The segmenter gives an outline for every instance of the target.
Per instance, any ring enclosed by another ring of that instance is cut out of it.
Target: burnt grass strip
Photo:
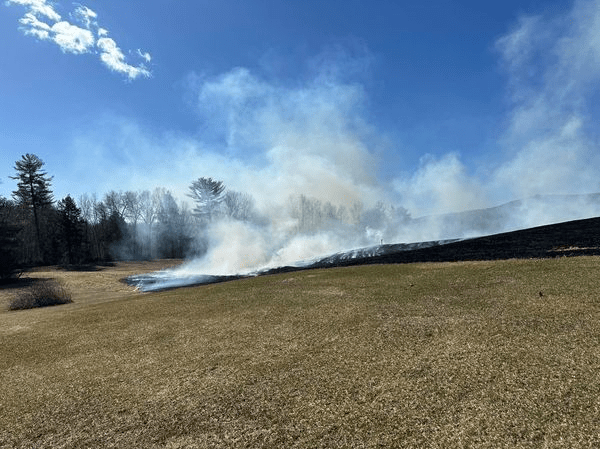
[[[536,227],[475,238],[456,241],[416,249],[393,251],[394,245],[383,245],[390,247],[380,255],[339,260],[323,259],[305,267],[283,267],[269,270],[261,274],[272,274],[307,269],[375,264],[399,264],[403,263],[473,261],[517,259],[567,257],[589,255],[600,255],[600,217],[592,218]]]

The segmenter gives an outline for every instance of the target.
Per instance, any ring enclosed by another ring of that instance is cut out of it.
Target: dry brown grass
[[[65,286],[54,280],[43,280],[32,283],[27,289],[18,289],[20,290],[9,303],[9,310],[29,309],[33,308],[67,304],[72,302],[71,294]]]
[[[300,272],[150,294],[137,293],[116,281],[132,268],[121,266],[97,272],[47,272],[40,277],[61,277],[72,288],[75,303],[46,309],[0,313],[0,446],[5,447],[443,447],[598,447],[600,442],[600,300],[596,281],[600,259],[594,256],[563,259],[372,266]],[[83,293],[89,287],[90,299]]]
[[[121,300],[135,293],[135,289],[119,281],[130,275],[155,271],[179,265],[182,260],[174,260],[164,259],[148,262],[121,262],[113,266],[98,266],[89,271],[72,271],[54,267],[39,267],[29,272],[26,272],[23,277],[14,283],[0,286],[0,311],[17,294],[28,287],[34,281],[50,279],[56,280],[70,291],[76,304],[71,305],[70,307],[86,306],[92,303],[104,302],[112,300]]]

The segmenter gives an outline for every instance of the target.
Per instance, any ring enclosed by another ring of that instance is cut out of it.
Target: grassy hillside
[[[98,272],[47,272],[39,277],[60,277],[73,291],[74,304],[13,312],[0,311],[0,447],[307,447],[590,447],[600,444],[600,296],[597,282],[599,257],[571,258],[369,266],[304,271],[150,294],[139,294],[116,280],[123,275],[146,267],[119,266]],[[5,300],[12,292],[5,288],[0,293]]]

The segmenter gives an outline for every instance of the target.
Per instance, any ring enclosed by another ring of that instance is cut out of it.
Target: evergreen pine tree
[[[194,214],[205,221],[211,221],[214,217],[219,212],[219,208],[224,198],[223,193],[226,188],[222,181],[217,181],[210,178],[205,178],[203,177],[191,183],[189,195],[196,203],[196,207],[194,209]]]
[[[78,263],[81,261],[83,241],[83,222],[80,210],[71,196],[68,195],[58,203],[58,208],[60,216],[61,240],[66,250],[67,262],[70,264]]]
[[[18,223],[16,208],[12,202],[0,196],[0,281],[15,276],[19,274],[18,266],[19,264],[17,254],[19,247],[18,233],[22,230]]]
[[[46,172],[42,170],[44,162],[35,155],[31,154],[25,154],[20,161],[16,161],[14,169],[17,171],[17,176],[10,178],[18,181],[17,190],[13,192],[13,197],[17,205],[25,207],[32,212],[36,236],[36,256],[40,262],[41,256],[42,240],[40,226],[40,218],[43,209],[50,206],[54,201],[53,195],[50,188],[52,177],[48,177]]]

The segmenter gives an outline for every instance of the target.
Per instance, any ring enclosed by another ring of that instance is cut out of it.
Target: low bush
[[[9,309],[12,310],[26,309],[71,303],[72,302],[71,293],[64,286],[57,282],[52,280],[45,280],[36,282],[26,290],[18,293],[9,304]]]

